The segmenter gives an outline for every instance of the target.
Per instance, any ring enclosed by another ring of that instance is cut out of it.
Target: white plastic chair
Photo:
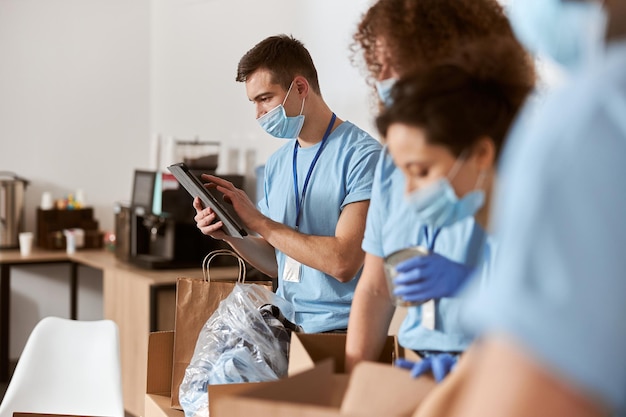
[[[87,321],[78,321],[54,317],[48,317],[43,319],[36,325],[28,339],[0,407],[0,417],[12,417],[13,412],[23,412],[93,416],[103,416],[124,417],[119,346],[119,337],[117,325],[111,320]]]

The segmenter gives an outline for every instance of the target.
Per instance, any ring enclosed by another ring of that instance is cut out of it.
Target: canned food
[[[393,292],[395,288],[394,280],[398,274],[396,266],[406,260],[419,256],[425,256],[429,254],[429,251],[425,248],[421,246],[413,246],[396,251],[384,258],[384,269],[385,273],[390,296],[396,306],[414,306],[422,304],[418,302],[409,302],[404,300],[400,297],[395,296]]]

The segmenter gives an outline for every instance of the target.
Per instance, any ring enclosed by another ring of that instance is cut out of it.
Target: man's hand
[[[219,177],[207,174],[203,174],[201,178],[206,181],[205,188],[214,187],[224,195],[224,200],[228,203],[232,204],[235,210],[247,228],[256,232],[260,232],[260,228],[265,218],[265,217],[256,207],[243,190],[237,188],[230,182]]]
[[[199,230],[204,234],[212,237],[215,239],[223,240],[226,235],[222,229],[223,223],[217,217],[215,213],[210,207],[203,208],[202,204],[199,197],[194,197],[193,206],[196,211],[196,215],[194,219]]]

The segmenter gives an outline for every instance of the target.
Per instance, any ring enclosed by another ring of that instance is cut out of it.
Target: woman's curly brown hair
[[[364,15],[353,37],[354,41],[351,47],[351,61],[358,67],[365,66],[369,85],[378,77],[381,67],[376,58],[376,44],[378,39],[384,39],[391,59],[390,64],[400,75],[418,69],[419,65],[432,64],[448,56],[465,43],[489,36],[514,38],[512,30],[501,5],[495,0],[378,0]]]
[[[534,64],[524,49],[510,39],[493,37],[470,43],[457,53],[436,65],[426,66],[407,74],[394,84],[391,94],[391,104],[377,117],[377,127],[382,135],[386,136],[390,126],[397,123],[424,129],[428,143],[443,145],[457,156],[470,147],[478,140],[485,137],[492,139],[498,155],[503,145],[507,134],[516,116],[535,84]]]

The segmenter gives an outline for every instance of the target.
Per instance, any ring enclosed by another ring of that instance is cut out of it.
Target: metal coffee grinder
[[[15,173],[7,171],[0,171],[0,249],[19,248],[19,236],[20,232],[24,231],[25,215],[25,190],[30,181],[16,175]]]

